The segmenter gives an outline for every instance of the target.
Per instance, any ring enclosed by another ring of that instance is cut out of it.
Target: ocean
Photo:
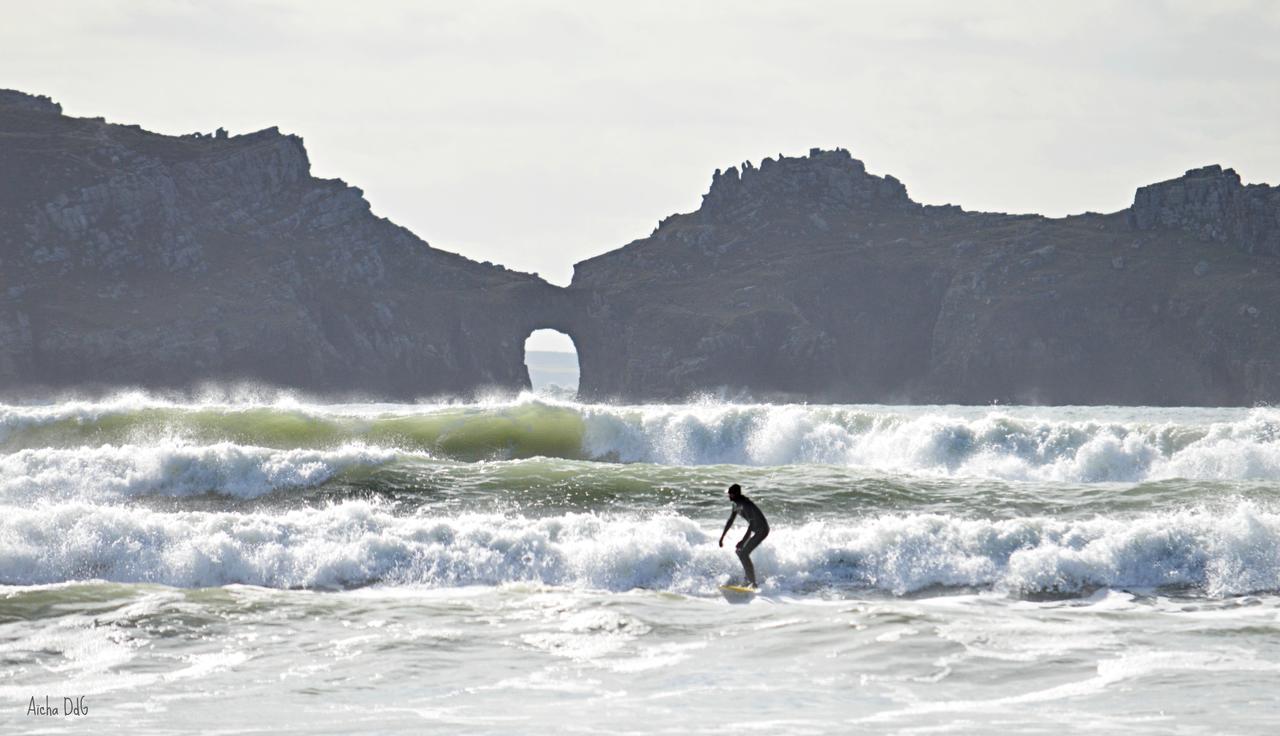
[[[584,404],[547,395],[440,404],[323,403],[287,394],[244,390],[180,399],[145,393],[0,405],[0,731],[7,733],[245,734],[452,733],[830,733],[1183,734],[1272,733],[1280,724],[1280,409],[753,405],[717,402],[635,406]],[[730,510],[724,489],[736,481],[769,517],[773,532],[753,556],[762,585],[756,597],[725,597],[717,587],[742,575],[731,546],[745,531],[741,523],[716,545]]]

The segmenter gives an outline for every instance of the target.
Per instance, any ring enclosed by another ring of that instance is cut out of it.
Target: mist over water
[[[1010,717],[1011,697],[1050,705],[1067,731],[1080,722],[1157,734],[1182,705],[1168,682],[1195,682],[1230,699],[1240,684],[1277,683],[1280,614],[1280,411],[1272,409],[755,405],[723,403],[629,406],[584,404],[538,395],[478,402],[420,404],[324,403],[284,394],[222,393],[193,401],[132,391],[98,399],[0,405],[0,657],[10,676],[0,690],[18,700],[55,685],[95,693],[122,720],[130,702],[119,683],[145,684],[154,694],[145,707],[175,717],[169,698],[193,703],[183,717],[212,716],[218,700],[197,694],[210,685],[235,693],[263,681],[273,696],[298,707],[340,674],[334,708],[364,685],[412,702],[412,719],[383,699],[374,704],[382,730],[548,730],[564,712],[590,712],[617,691],[679,705],[653,722],[674,729],[699,712],[709,657],[742,668],[754,660],[728,641],[741,637],[771,651],[774,665],[816,678],[805,696],[775,678],[750,712],[802,731],[829,731],[832,723],[932,728],[966,713]],[[747,606],[722,599],[717,586],[742,574],[735,557],[716,543],[728,511],[723,488],[738,481],[768,515],[774,531],[754,555],[762,593]],[[258,713],[280,730],[323,731],[324,718],[275,718]],[[520,695],[528,721],[495,720],[494,703]],[[1119,685],[1151,695],[1150,713],[1106,696]],[[411,693],[386,684],[387,671],[418,683]],[[779,705],[798,696],[810,702],[809,718]],[[982,684],[995,678],[1023,683],[996,693]],[[1236,725],[1257,726],[1250,706]]]

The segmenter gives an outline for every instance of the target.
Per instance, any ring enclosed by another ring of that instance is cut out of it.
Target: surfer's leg
[[[748,583],[753,587],[758,587],[755,575],[754,567],[750,557],[751,552],[768,536],[768,530],[761,532],[752,532],[750,536],[738,551],[738,555],[744,569]]]
[[[750,559],[747,544],[736,552],[743,567],[746,581],[749,586],[756,587],[756,580],[754,571],[754,567]]]

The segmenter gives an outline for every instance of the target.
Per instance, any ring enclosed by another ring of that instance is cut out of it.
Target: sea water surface
[[[180,401],[141,392],[101,399],[0,405],[0,731],[35,733],[590,733],[1117,733],[1260,733],[1280,731],[1280,410],[1050,407],[679,405],[590,405],[542,397],[446,404],[325,404],[286,395],[249,393]],[[768,515],[774,531],[754,555],[762,591],[752,600],[725,599],[717,586],[742,574],[731,549],[743,527],[716,546],[729,509],[723,490],[737,481]],[[29,715],[44,700],[61,712],[68,697],[87,714]]]

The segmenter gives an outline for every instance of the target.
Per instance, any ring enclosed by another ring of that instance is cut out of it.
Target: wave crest
[[[206,404],[183,405],[136,400],[29,407],[0,405],[0,451],[116,445],[146,446],[169,440],[208,445],[224,443],[281,449],[331,448],[347,445],[388,448],[465,461],[538,457],[687,466],[726,464],[757,466],[823,464],[929,476],[1065,482],[1136,482],[1177,478],[1230,481],[1280,480],[1280,411],[1273,409],[1238,410],[1077,408],[1009,408],[746,405],[712,403],[662,406],[617,406],[548,401],[527,397],[518,401],[432,405]]]
[[[732,552],[716,546],[718,527],[675,515],[633,518],[572,514],[536,519],[510,515],[396,516],[387,506],[365,501],[351,501],[320,508],[249,514],[194,512],[165,514],[138,508],[73,504],[10,511],[0,522],[0,583],[35,584],[99,578],[117,582],[148,582],[194,587],[241,583],[280,588],[413,584],[440,587],[523,582],[611,590],[646,588],[709,595],[722,580],[741,574]],[[754,556],[768,592],[805,592],[825,587],[875,589],[899,595],[939,586],[990,587],[1016,594],[1076,594],[1096,588],[1186,587],[1216,596],[1280,589],[1280,515],[1244,502],[1220,514],[1203,508],[1117,519],[1062,521],[1041,517],[994,521],[925,514],[884,515],[847,522],[819,521],[776,530]]]
[[[187,496],[209,492],[250,499],[285,488],[311,488],[353,468],[378,466],[394,460],[398,453],[387,449],[355,445],[328,450],[295,449],[287,450],[237,445],[229,442],[201,446],[169,441],[145,446],[134,445],[26,450],[0,456],[0,500],[24,505],[38,499],[114,500],[143,495]]]

